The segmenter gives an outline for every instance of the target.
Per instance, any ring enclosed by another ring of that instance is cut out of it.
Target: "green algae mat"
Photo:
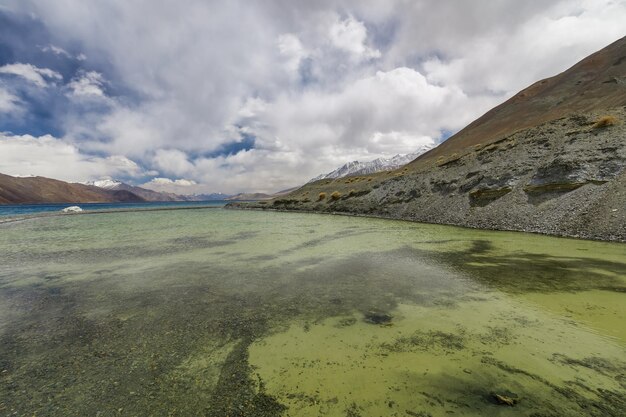
[[[0,416],[466,416],[626,416],[626,245],[513,233],[491,232],[372,219],[302,214],[210,210],[78,215],[35,219],[0,225]]]

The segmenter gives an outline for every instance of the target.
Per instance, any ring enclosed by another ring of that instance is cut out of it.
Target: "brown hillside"
[[[480,144],[485,145],[522,130],[577,113],[586,113],[626,105],[626,36],[603,49],[589,56],[561,74],[537,82],[488,112],[434,149],[422,155],[409,165],[421,165],[439,157],[448,156],[454,153],[462,153],[472,146]]]
[[[117,191],[111,191],[81,184],[67,183],[62,181],[41,177],[35,177],[21,178],[0,174],[0,204],[56,203],[76,203],[99,202],[136,202],[143,201],[142,198],[128,191],[123,190]]]

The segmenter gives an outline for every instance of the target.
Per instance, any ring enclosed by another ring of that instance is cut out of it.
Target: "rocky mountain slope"
[[[366,175],[384,171],[394,170],[412,161],[433,147],[427,146],[428,147],[423,147],[421,151],[405,155],[396,155],[391,158],[378,158],[372,161],[367,162],[351,161],[336,169],[326,174],[321,174],[308,182],[313,182],[325,179],[334,179],[357,175]]]
[[[398,170],[379,174],[320,181],[306,185],[291,194],[269,202],[234,206],[239,207],[350,213],[490,229],[527,231],[626,242],[626,73],[626,38],[622,38],[559,75],[536,83],[487,113],[439,146]]]
[[[109,190],[89,185],[72,183],[41,177],[16,177],[0,174],[0,204],[59,203],[114,202],[140,202],[145,200],[139,196],[127,190]]]
[[[520,92],[504,103],[491,110],[436,148],[424,154],[413,163],[417,165],[427,163],[438,158],[466,150],[477,145],[484,145],[517,132],[575,113],[589,113],[597,110],[623,106],[625,101],[626,77],[626,36],[584,59],[563,73],[537,82]]]
[[[275,196],[263,193],[241,193],[225,198],[226,201],[248,201],[265,200],[269,200]]]

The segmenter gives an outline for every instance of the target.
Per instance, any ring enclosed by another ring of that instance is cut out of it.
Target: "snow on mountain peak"
[[[340,178],[352,175],[366,175],[378,172],[396,169],[412,161],[422,154],[431,149],[435,145],[423,145],[417,152],[409,154],[403,155],[398,154],[390,158],[378,158],[368,162],[351,161],[333,171],[326,174],[322,174],[308,181],[313,182],[324,179],[333,179]]]
[[[85,185],[89,185],[94,186],[105,189],[114,189],[119,186],[122,185],[122,182],[111,179],[100,179],[102,180],[90,181],[84,182]]]

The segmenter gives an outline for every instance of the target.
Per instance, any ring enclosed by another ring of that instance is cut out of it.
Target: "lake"
[[[219,208],[46,217],[0,224],[0,415],[75,416],[419,416],[624,416],[626,401],[626,245],[374,219],[310,214],[240,211]]]
[[[56,203],[36,204],[0,205],[0,217],[30,215],[46,213],[57,213],[70,206],[79,206],[85,211],[133,210],[149,209],[174,208],[193,208],[209,206],[221,207],[225,205],[227,201],[201,201],[179,202],[151,202],[129,203]]]

